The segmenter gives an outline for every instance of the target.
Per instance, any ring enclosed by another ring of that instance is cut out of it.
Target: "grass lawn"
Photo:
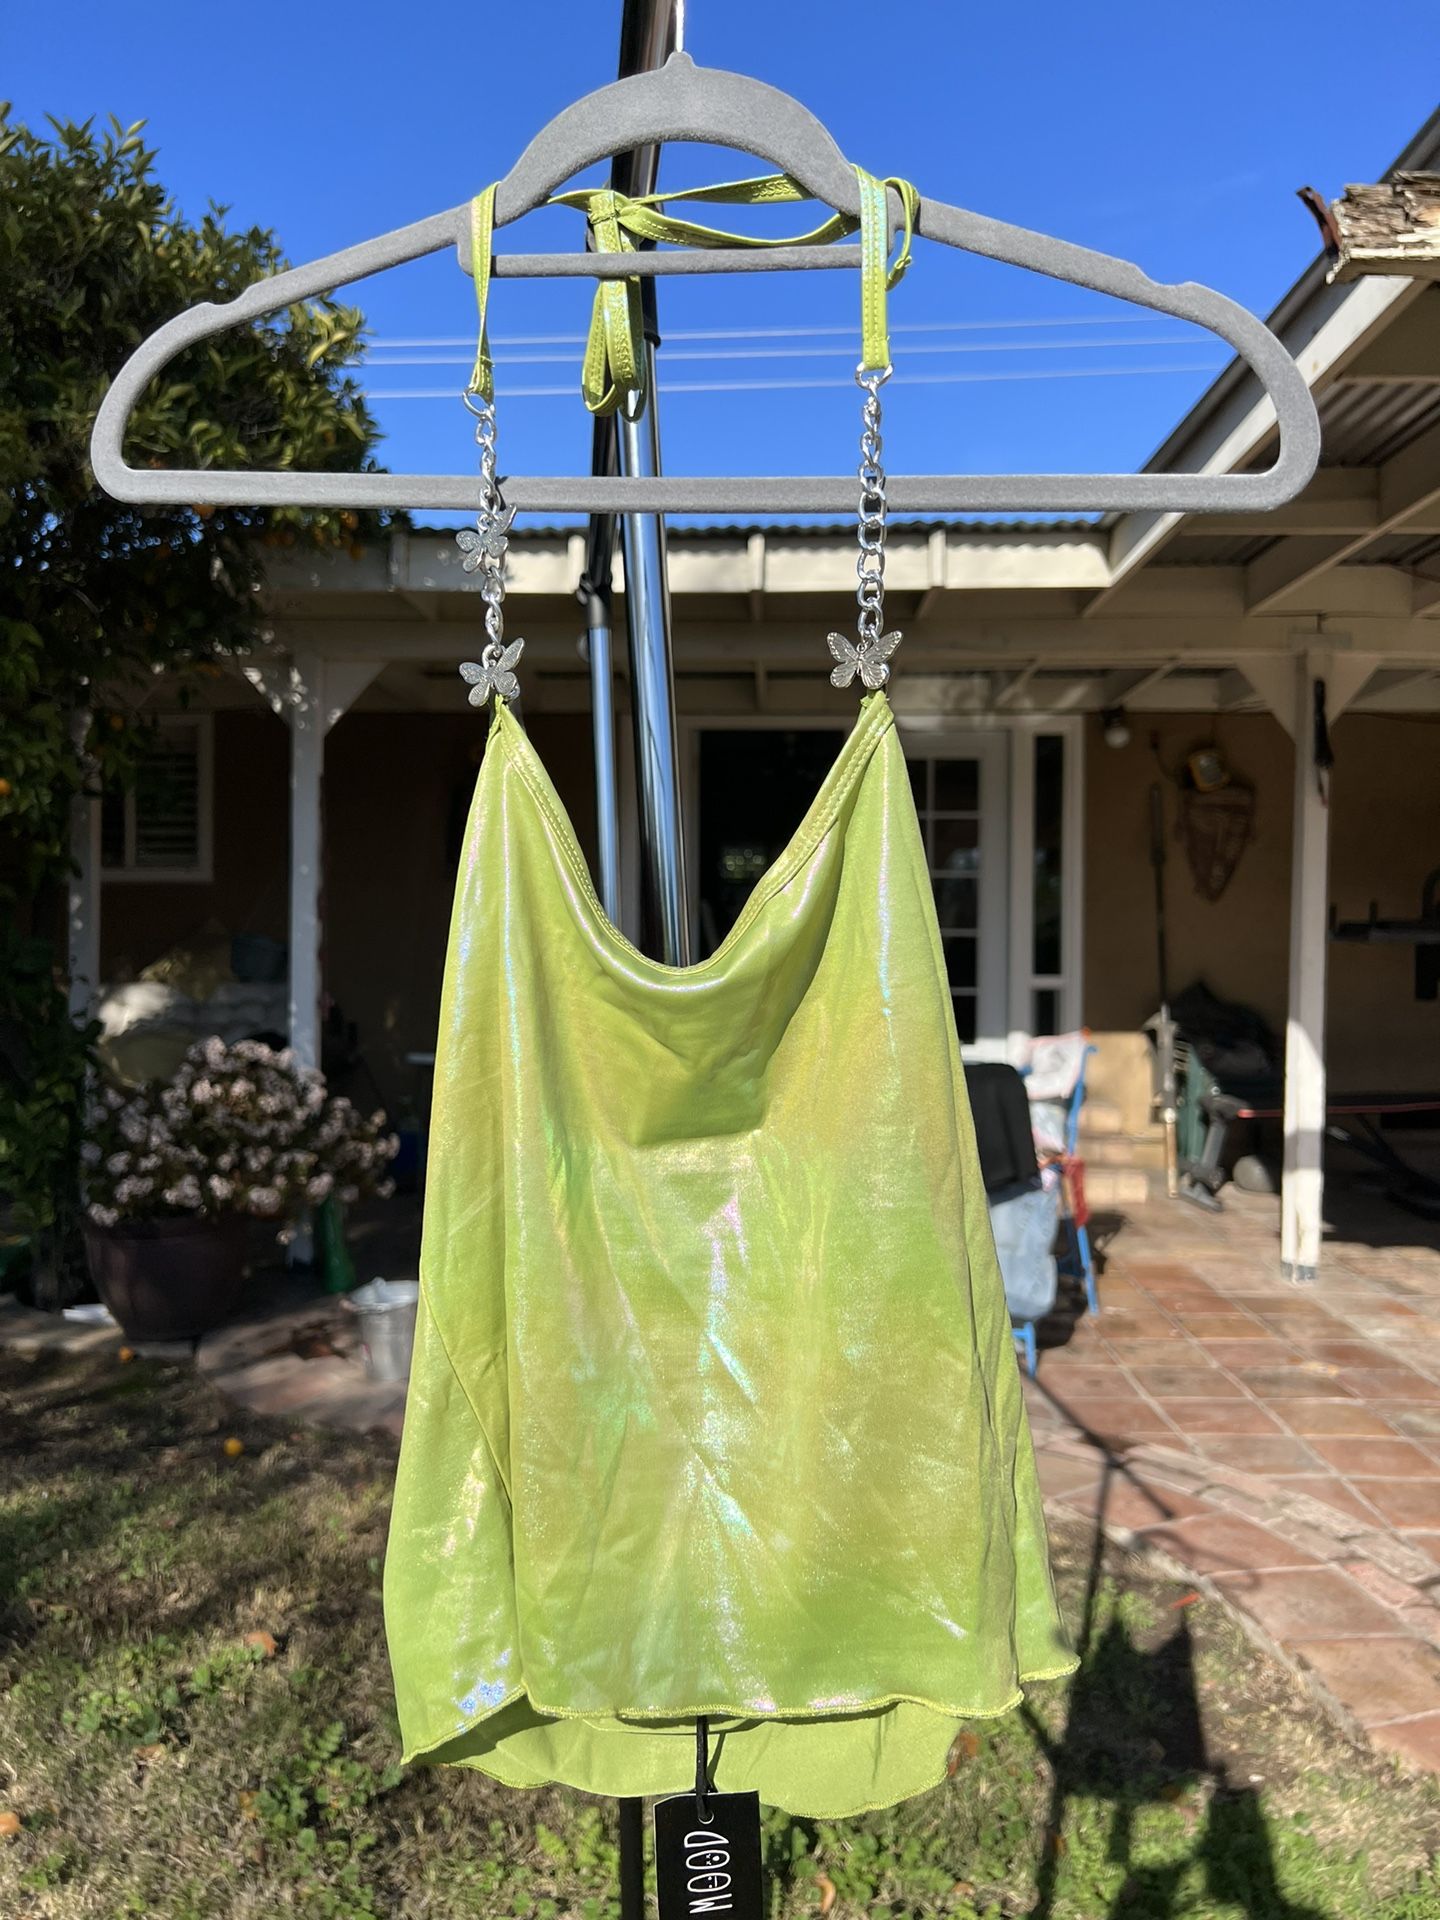
[[[617,1911],[614,1808],[562,1790],[517,1794],[472,1773],[400,1769],[381,1626],[380,1579],[394,1444],[381,1438],[324,1434],[232,1413],[188,1367],[0,1355],[7,1442],[0,1467],[0,1832],[0,1914],[76,1920],[269,1920],[273,1916],[598,1920]],[[1037,1690],[1027,1709],[960,1736],[950,1783],[891,1812],[836,1824],[765,1819],[770,1913],[1110,1920],[1440,1920],[1440,1785],[1406,1778],[1347,1742],[1285,1671],[1255,1652],[1224,1612],[1137,1560],[1109,1551],[1099,1565],[1080,1530],[1054,1542],[1066,1611],[1087,1640],[1078,1679]]]

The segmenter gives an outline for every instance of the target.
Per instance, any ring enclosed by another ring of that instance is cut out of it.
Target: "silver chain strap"
[[[462,662],[459,671],[470,688],[469,703],[479,706],[492,696],[513,701],[520,689],[514,669],[526,644],[522,638],[506,644],[503,635],[503,610],[508,539],[515,509],[505,507],[497,475],[497,423],[493,402],[467,392],[462,398],[476,420],[475,438],[479,448],[480,500],[475,529],[462,529],[455,537],[464,556],[463,571],[479,573],[487,640],[479,662]]]
[[[867,369],[857,366],[855,379],[864,393],[858,476],[860,487],[857,521],[859,549],[857,560],[857,643],[833,631],[826,640],[836,664],[830,675],[833,686],[847,688],[858,674],[864,687],[872,692],[883,686],[891,674],[888,663],[903,638],[898,630],[882,634],[884,610],[885,541],[887,506],[879,389],[891,375],[891,368]]]

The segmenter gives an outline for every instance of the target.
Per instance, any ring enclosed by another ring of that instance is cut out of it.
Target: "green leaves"
[[[50,120],[48,132],[29,129],[0,104],[0,568],[6,617],[0,621],[0,913],[11,925],[54,921],[45,903],[70,877],[70,819],[76,796],[122,785],[135,766],[134,726],[83,733],[76,717],[95,707],[131,714],[156,701],[156,672],[177,676],[252,643],[261,620],[266,540],[353,547],[381,526],[376,515],[125,506],[98,492],[87,459],[94,413],[119,367],[153,328],[198,301],[226,302],[286,262],[269,229],[229,230],[220,206],[188,221],[154,173],[155,151],[143,141],[144,122]],[[245,326],[183,354],[140,396],[125,449],[133,463],[191,468],[289,465],[355,472],[371,464],[377,428],[347,370],[361,354],[364,326],[359,310],[320,300]],[[73,1180],[74,1130],[38,1088],[6,1081],[0,1061],[0,1186],[28,1220],[57,1222]],[[19,1032],[52,1030],[50,961],[42,978],[9,990],[5,1012]],[[157,704],[172,704],[180,683],[173,676]]]
[[[222,207],[187,222],[153,171],[155,154],[143,141],[143,123],[51,121],[48,135],[14,122],[0,105],[0,559],[10,620],[0,631],[0,780],[10,780],[0,826],[23,843],[27,887],[64,881],[68,865],[66,814],[79,782],[65,716],[86,701],[86,683],[119,705],[153,692],[153,673],[245,647],[256,635],[267,516],[251,509],[135,508],[100,495],[88,469],[88,438],[96,407],[124,359],[160,323],[199,301],[225,302],[286,263],[274,234],[263,228],[230,231]],[[368,464],[378,435],[348,369],[361,353],[365,323],[357,309],[320,300],[236,329],[181,356],[140,395],[126,449],[131,461],[181,467],[292,465],[356,471]],[[349,545],[377,531],[377,518],[292,512],[274,521],[314,544]],[[29,704],[39,698],[51,708],[25,753],[23,797],[12,767]],[[98,770],[101,781],[124,774],[113,764]]]

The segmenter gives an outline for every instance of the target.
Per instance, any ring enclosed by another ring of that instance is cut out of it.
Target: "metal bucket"
[[[347,1295],[345,1305],[359,1315],[361,1339],[369,1377],[378,1381],[395,1381],[408,1379],[414,1342],[419,1292],[418,1283],[411,1281],[391,1282],[379,1277]]]

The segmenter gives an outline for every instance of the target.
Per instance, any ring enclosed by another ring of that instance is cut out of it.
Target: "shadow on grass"
[[[1126,1875],[1110,1907],[1095,1910],[1095,1920],[1157,1920],[1194,1911],[1194,1869],[1203,1873],[1205,1895],[1219,1908],[1232,1906],[1256,1920],[1328,1920],[1322,1909],[1289,1900],[1282,1889],[1269,1828],[1259,1796],[1249,1782],[1237,1782],[1208,1756],[1188,1616],[1181,1610],[1169,1635],[1151,1648],[1139,1647],[1123,1618],[1113,1615],[1097,1630],[1105,1547],[1105,1520],[1111,1491],[1118,1482],[1140,1485],[1101,1436],[1087,1434],[1106,1459],[1075,1640],[1082,1662],[1071,1684],[1063,1733],[1053,1737],[1028,1704],[1020,1711],[1053,1774],[1047,1828],[1051,1840],[1036,1871],[1037,1895],[1028,1920],[1052,1920],[1060,1893],[1062,1852],[1054,1837],[1063,1834],[1068,1806],[1076,1797],[1110,1802],[1108,1862]],[[1158,1801],[1175,1802],[1198,1788],[1206,1790],[1192,1845],[1184,1855],[1154,1865],[1137,1860],[1135,1827],[1139,1810]],[[1164,1703],[1164,1726],[1150,1729],[1149,1751],[1126,1734],[1144,1734],[1154,1707]],[[1167,1517],[1157,1498],[1157,1518]]]

